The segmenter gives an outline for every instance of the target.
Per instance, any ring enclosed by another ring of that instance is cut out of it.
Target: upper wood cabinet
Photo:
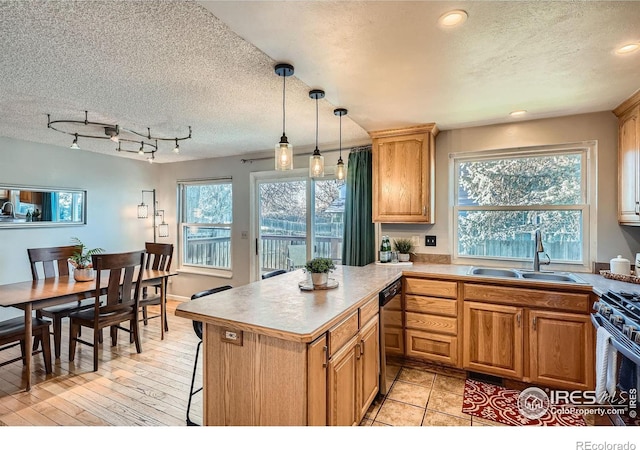
[[[618,158],[618,220],[620,224],[629,225],[640,225],[640,103],[640,90],[613,111],[619,119]]]
[[[399,129],[377,131],[369,133],[372,139],[373,173],[372,187],[373,191],[373,202],[372,209],[374,222],[418,223],[434,223],[434,171],[435,137],[439,131],[434,123],[424,125]]]

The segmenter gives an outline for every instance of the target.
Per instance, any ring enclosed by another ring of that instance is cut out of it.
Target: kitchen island
[[[458,320],[444,319],[454,327],[441,333],[450,342],[459,342],[449,357],[455,367],[481,367],[474,359],[463,365],[463,327],[462,313],[466,305],[486,301],[480,296],[473,303],[465,299],[465,283],[471,282],[478,296],[485,285],[493,293],[493,286],[505,287],[503,292],[525,294],[524,318],[544,320],[536,311],[558,311],[572,326],[561,325],[550,329],[551,334],[534,341],[545,345],[557,334],[571,330],[575,346],[584,348],[585,358],[574,363],[585,377],[581,382],[586,389],[592,386],[593,359],[588,350],[593,347],[593,332],[588,317],[593,296],[611,289],[628,289],[634,286],[591,274],[578,274],[585,283],[553,283],[539,280],[505,279],[469,275],[470,266],[435,264],[416,264],[412,266],[378,265],[373,264],[363,267],[340,266],[330,275],[340,286],[330,290],[302,291],[297,284],[307,279],[307,274],[299,270],[181,304],[175,315],[204,322],[204,395],[203,420],[205,425],[349,425],[358,423],[377,394],[380,362],[378,307],[378,292],[399,277],[433,279],[455,284],[458,293],[453,297]],[[512,372],[504,375],[533,382],[534,367],[555,369],[560,363],[557,356],[540,354],[537,366],[522,363],[522,356],[517,349],[523,345],[520,339],[516,344],[513,356],[520,365]],[[438,333],[407,330],[407,336],[415,339],[416,351],[428,352]],[[579,383],[575,380],[563,381],[564,373],[573,375],[576,368],[558,367],[559,372],[541,373],[537,377],[560,386],[564,383]],[[417,319],[407,328],[425,326],[420,315],[412,314]],[[482,367],[490,374],[493,366],[483,363]],[[520,327],[521,319],[519,315],[514,327]],[[437,345],[441,350],[444,339]]]

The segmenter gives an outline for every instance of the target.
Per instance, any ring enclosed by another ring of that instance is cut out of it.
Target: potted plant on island
[[[336,268],[331,258],[317,257],[306,263],[305,270],[311,274],[312,283],[315,288],[325,288],[328,282],[328,274]]]
[[[72,242],[76,247],[76,251],[68,260],[74,269],[74,279],[77,281],[90,281],[94,279],[95,273],[92,264],[92,255],[96,254],[103,253],[105,249],[98,248],[87,250],[85,246],[79,238],[73,236]]]
[[[398,262],[408,262],[410,259],[410,254],[413,253],[414,245],[411,239],[405,238],[394,239],[394,244],[395,248],[398,253]]]

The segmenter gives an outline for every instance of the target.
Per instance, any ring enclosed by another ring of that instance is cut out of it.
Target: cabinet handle
[[[516,316],[517,322],[518,327],[520,327],[521,323],[521,315],[519,312]]]
[[[636,215],[640,215],[640,202],[636,201],[635,204],[635,213]]]
[[[537,319],[535,316],[533,319],[533,324],[532,322],[533,328],[533,330],[536,330],[536,325]]]
[[[360,349],[360,355],[362,356],[364,353],[365,344],[364,340],[361,340]]]
[[[356,357],[358,359],[360,359],[362,354],[361,344],[358,342],[356,345],[356,352],[357,350]]]
[[[323,348],[324,355],[323,368],[326,368],[328,365],[328,348],[329,347],[325,346]]]
[[[427,210],[426,206],[423,206],[423,216],[426,216],[426,210]]]

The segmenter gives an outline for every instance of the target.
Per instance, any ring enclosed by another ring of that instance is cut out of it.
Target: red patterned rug
[[[543,412],[539,414],[531,413],[535,410],[526,410],[527,416],[541,415],[537,418],[528,418],[521,413],[518,403],[520,391],[509,389],[475,380],[467,379],[465,383],[462,412],[484,419],[493,421],[508,425],[525,426],[529,425],[538,426],[587,426],[581,414]],[[525,399],[521,399],[520,407],[529,407],[521,402]]]

